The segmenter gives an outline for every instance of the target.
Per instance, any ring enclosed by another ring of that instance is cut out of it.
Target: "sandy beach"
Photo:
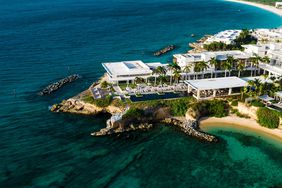
[[[273,6],[266,5],[257,3],[244,1],[240,0],[225,0],[228,1],[233,2],[240,3],[252,6],[255,6],[262,9],[272,12],[282,17],[282,9],[278,9]]]
[[[220,118],[213,118],[215,117],[208,118],[204,118],[200,119],[200,127],[211,126],[215,126],[218,124],[223,125],[221,124],[225,124],[229,126],[233,126],[251,129],[255,131],[258,131],[268,135],[273,136],[277,138],[282,141],[282,131],[281,127],[276,129],[271,129],[260,126],[254,119],[250,119],[240,118],[236,116],[226,116],[228,117]]]

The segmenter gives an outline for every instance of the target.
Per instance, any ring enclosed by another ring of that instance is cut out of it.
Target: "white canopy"
[[[220,78],[201,79],[199,80],[186,80],[185,83],[195,89],[204,90],[224,89],[227,88],[234,88],[247,86],[247,82],[237,77],[222,77]]]
[[[274,98],[270,97],[267,95],[263,95],[258,97],[260,98],[260,99],[266,102],[268,102],[274,100]]]
[[[280,92],[276,92],[275,95],[281,98],[282,98],[282,91],[278,91]]]

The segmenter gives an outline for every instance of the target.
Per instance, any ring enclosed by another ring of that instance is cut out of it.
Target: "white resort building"
[[[242,30],[226,30],[221,32],[220,32],[208,38],[204,43],[205,44],[209,44],[213,42],[221,42],[227,44],[233,44],[235,39],[239,36]]]
[[[103,66],[107,73],[108,79],[111,83],[117,84],[120,82],[125,82],[129,83],[130,81],[134,83],[135,78],[138,77],[146,79],[152,76],[153,71],[152,70],[159,66],[166,66],[166,64],[156,63],[145,63],[139,60],[135,60],[137,61],[132,61],[114,62],[102,63],[102,67]]]
[[[219,61],[222,61],[227,60],[228,57],[231,56],[235,59],[245,61],[245,67],[249,67],[250,66],[248,62],[248,61],[251,56],[248,54],[238,50],[234,50],[232,51],[220,51],[210,52],[206,52],[191,54],[177,54],[173,55],[174,61],[175,62],[181,67],[183,68],[186,66],[190,66],[192,72],[195,65],[195,63],[202,61],[208,62],[213,58],[214,58]],[[215,70],[215,68],[214,66],[209,64],[209,68],[205,71],[208,72],[213,71],[222,72],[222,70]]]
[[[269,43],[271,44],[253,45],[243,45],[244,49],[245,47],[245,52],[251,55],[252,56],[257,55],[261,57],[262,57],[266,56],[270,58],[270,60],[269,64],[261,63],[260,62],[259,68],[263,69],[264,71],[264,75],[266,72],[270,75],[277,76],[275,77],[282,76],[282,43]]]
[[[255,29],[252,33],[253,36],[259,40],[257,41],[266,42],[264,41],[269,42],[280,42],[278,41],[282,42],[282,28],[277,28],[279,29]]]

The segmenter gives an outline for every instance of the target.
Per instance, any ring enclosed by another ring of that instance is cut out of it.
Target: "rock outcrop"
[[[93,104],[84,102],[82,100],[76,99],[71,99],[73,98],[66,100],[63,101],[59,104],[55,104],[51,107],[50,111],[55,112],[61,112],[78,114],[89,115],[95,115],[101,113],[108,113],[113,114],[122,112],[124,110],[120,107],[111,106],[105,107],[99,107]]]
[[[128,126],[127,127],[121,126],[116,127],[108,126],[107,127],[102,129],[97,132],[91,133],[92,136],[102,136],[114,134],[127,132],[131,131],[142,130],[147,130],[153,127],[153,125],[148,123],[144,123],[137,125],[131,124]]]

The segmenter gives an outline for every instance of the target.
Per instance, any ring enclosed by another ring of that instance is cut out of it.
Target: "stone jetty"
[[[43,96],[44,95],[48,95],[64,86],[65,84],[70,83],[80,78],[81,77],[77,74],[72,74],[74,75],[71,75],[56,82],[49,85],[39,92],[39,95]]]
[[[198,121],[196,120],[185,120],[184,122],[174,118],[166,118],[163,122],[168,124],[177,126],[181,128],[183,132],[190,136],[192,136],[205,141],[210,142],[217,142],[218,140],[215,136],[205,133],[201,131],[200,130],[198,125]]]
[[[174,45],[170,45],[160,50],[155,52],[154,55],[155,56],[159,56],[166,53],[175,49],[177,47]]]

